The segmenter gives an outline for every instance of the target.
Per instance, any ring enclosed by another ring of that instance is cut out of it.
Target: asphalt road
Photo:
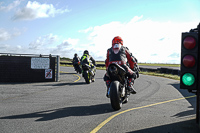
[[[200,131],[195,124],[195,111],[196,97],[185,90],[179,90],[179,81],[164,78],[141,75],[135,82],[134,86],[137,91],[137,95],[131,95],[127,104],[124,104],[121,110],[117,111],[113,111],[110,104],[110,100],[105,96],[106,92],[105,84],[102,78],[105,72],[102,70],[97,70],[95,82],[87,85],[80,74],[75,74],[73,68],[67,67],[61,67],[61,71],[66,72],[61,74],[61,82],[31,83],[14,83],[10,84],[0,83],[0,133],[62,133],[87,133],[91,132],[106,133],[131,133],[129,132],[145,133],[199,133]]]

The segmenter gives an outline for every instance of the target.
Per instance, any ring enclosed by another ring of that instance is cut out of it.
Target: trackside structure
[[[59,75],[60,67],[59,63],[60,61],[60,57],[57,55],[45,55],[25,54],[18,54],[4,53],[0,53],[0,82],[48,82],[59,81]]]
[[[197,97],[196,112],[196,122],[200,128],[200,82],[199,84],[200,78],[200,22],[196,29],[192,29],[188,32],[184,32],[182,33],[181,44],[181,62],[180,81],[180,89],[187,89],[189,92],[194,93],[195,93]]]

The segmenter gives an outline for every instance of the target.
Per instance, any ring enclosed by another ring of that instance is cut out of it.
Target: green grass
[[[176,75],[168,74],[161,73],[151,72],[140,72],[140,74],[148,75],[153,76],[162,77],[176,80],[180,80],[180,76]]]
[[[72,63],[72,61],[66,60],[60,60],[60,62],[65,63]]]
[[[140,65],[143,66],[162,66],[175,67],[180,67],[180,64],[172,64],[158,63],[138,63],[139,67]],[[96,61],[97,64],[105,64],[105,62],[103,61]]]
[[[158,63],[138,63],[139,67],[140,65],[143,66],[161,66],[174,67],[180,67],[180,64],[172,64]],[[60,61],[60,62],[67,63],[71,63],[72,59],[61,58]],[[96,61],[96,64],[105,64],[105,62],[103,61]]]
[[[174,67],[180,67],[180,64],[169,64],[155,63],[138,63],[139,67],[140,65],[143,66],[161,66]]]
[[[176,80],[180,80],[180,76],[176,75],[168,74],[153,72],[140,72],[140,74],[154,76],[167,78]],[[104,67],[97,67],[98,70],[106,70],[106,68]],[[60,66],[69,67],[73,67],[73,65],[62,65]]]
[[[140,74],[154,76],[162,77],[176,80],[180,80],[180,76],[176,75],[168,74],[153,72],[140,72]],[[180,64],[170,64],[154,63],[138,63],[139,66],[158,66],[173,67],[180,67]],[[62,58],[60,61],[60,62],[67,63],[72,63],[71,60],[71,59]],[[96,61],[96,64],[105,64],[105,62],[103,61]],[[106,68],[104,67],[97,67],[98,70],[106,70]],[[73,65],[60,65],[62,66],[69,67],[73,67]]]

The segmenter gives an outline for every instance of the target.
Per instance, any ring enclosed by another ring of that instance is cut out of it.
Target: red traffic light
[[[192,37],[187,37],[183,40],[183,44],[186,49],[193,49],[196,45],[196,40]]]
[[[187,55],[183,57],[183,63],[185,67],[189,67],[189,68],[194,66],[196,61],[195,62],[195,58],[191,55]]]

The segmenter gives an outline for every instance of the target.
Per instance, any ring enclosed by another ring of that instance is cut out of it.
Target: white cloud
[[[75,39],[69,38],[65,40],[60,44],[55,47],[56,48],[51,48],[51,53],[56,54],[57,56],[57,54],[62,56],[71,57],[71,55],[74,55],[74,51],[75,52],[80,48],[75,48],[75,45],[77,45],[79,41],[79,39]]]
[[[39,49],[43,47],[48,47],[49,45],[54,43],[58,38],[58,36],[57,35],[49,34],[47,35],[46,35],[39,37],[35,40],[29,44],[29,49]]]
[[[31,20],[39,18],[42,18],[53,17],[57,14],[62,14],[66,12],[69,12],[70,10],[66,8],[64,9],[57,9],[51,4],[40,4],[40,3],[36,1],[30,2],[32,1],[28,1],[27,5],[23,8],[19,9],[16,13],[13,18],[15,19],[13,20]]]
[[[60,43],[59,43],[62,37],[58,36],[59,35],[54,35],[51,33],[46,35],[38,37],[34,41],[30,42],[28,46],[24,46],[17,44],[12,44],[0,43],[1,52],[4,53],[9,53],[28,54],[39,54],[48,55],[50,54],[55,55],[59,55],[63,57],[68,57],[72,58],[75,52],[77,52],[82,53],[81,48],[76,48],[79,42],[79,39],[70,38],[66,39],[65,39]],[[1,31],[0,30],[0,35],[1,35]],[[6,35],[9,37],[11,36]],[[1,40],[1,36],[0,37]],[[5,40],[5,37],[4,38]]]
[[[135,16],[132,20],[126,23],[117,22],[113,22],[99,26],[92,27],[89,28],[90,30],[88,37],[89,43],[87,44],[94,44],[94,47],[88,47],[88,49],[95,53],[96,58],[99,58],[103,56],[105,57],[100,60],[104,60],[106,56],[106,51],[111,45],[113,37],[117,36],[121,36],[124,42],[124,46],[127,46],[129,49],[138,60],[140,62],[164,63],[180,63],[180,59],[181,39],[181,33],[189,31],[192,28],[196,28],[198,22],[185,23],[165,22],[158,22],[150,20],[151,19],[144,20],[142,15],[141,17]],[[175,54],[177,56],[171,56]]]
[[[77,45],[79,41],[79,39],[75,39],[71,38],[65,39],[60,43],[60,41],[62,37],[57,36],[59,35],[48,34],[48,35],[41,36],[36,39],[30,43],[28,48],[23,47],[23,49],[27,49],[26,50],[23,50],[29,53],[40,54],[46,54],[46,55],[50,54],[55,55],[59,55],[63,57],[68,57],[72,58],[72,57],[76,51],[80,49],[79,48],[75,48]],[[18,49],[22,48],[19,46],[17,46]],[[21,52],[23,53],[25,52]]]
[[[13,47],[7,44],[7,45],[1,43],[0,47],[4,48],[4,51],[11,52],[17,49],[18,53],[23,53],[46,54],[59,55],[63,57],[73,58],[74,53],[78,53],[79,56],[81,56],[84,50],[88,50],[95,60],[99,60],[104,61],[106,57],[106,53],[107,49],[111,47],[113,37],[117,36],[121,36],[124,42],[124,46],[127,46],[139,62],[162,63],[180,63],[181,37],[181,32],[187,32],[191,29],[196,27],[199,22],[190,22],[186,23],[182,22],[177,23],[175,22],[162,22],[154,21],[150,19],[146,19],[142,16],[135,16],[128,22],[124,23],[116,21],[111,22],[106,24],[92,27],[78,31],[80,36],[74,38],[60,39],[63,38],[51,33],[37,38],[30,43],[28,47],[21,46],[17,44]],[[10,30],[0,29],[0,41],[10,40],[14,36],[20,35],[21,33],[18,29]]]
[[[4,41],[12,39],[14,37],[21,35],[21,31],[20,30],[15,28],[11,30],[7,30],[3,28],[0,28],[0,41]]]
[[[27,53],[25,52],[29,53],[28,52],[27,49],[19,45],[11,45],[4,43],[0,43],[1,54],[2,53],[20,53],[18,54]]]
[[[76,45],[77,45],[79,41],[79,39],[75,39],[69,38],[66,40],[69,44]]]
[[[12,3],[7,6],[3,6],[4,2],[0,2],[0,11],[9,11],[20,5],[21,1],[22,0],[14,0],[16,1],[12,1],[14,2]]]
[[[2,52],[3,52],[5,51],[4,50],[9,48],[9,45],[5,44],[0,44],[0,48]],[[3,50],[3,51],[2,51],[2,50]]]
[[[0,41],[5,40],[7,40],[11,38],[11,34],[9,33],[7,33],[9,32],[3,29],[0,29]]]
[[[88,33],[88,32],[93,30],[93,27],[90,27],[84,30],[80,30],[77,32],[84,33]]]

